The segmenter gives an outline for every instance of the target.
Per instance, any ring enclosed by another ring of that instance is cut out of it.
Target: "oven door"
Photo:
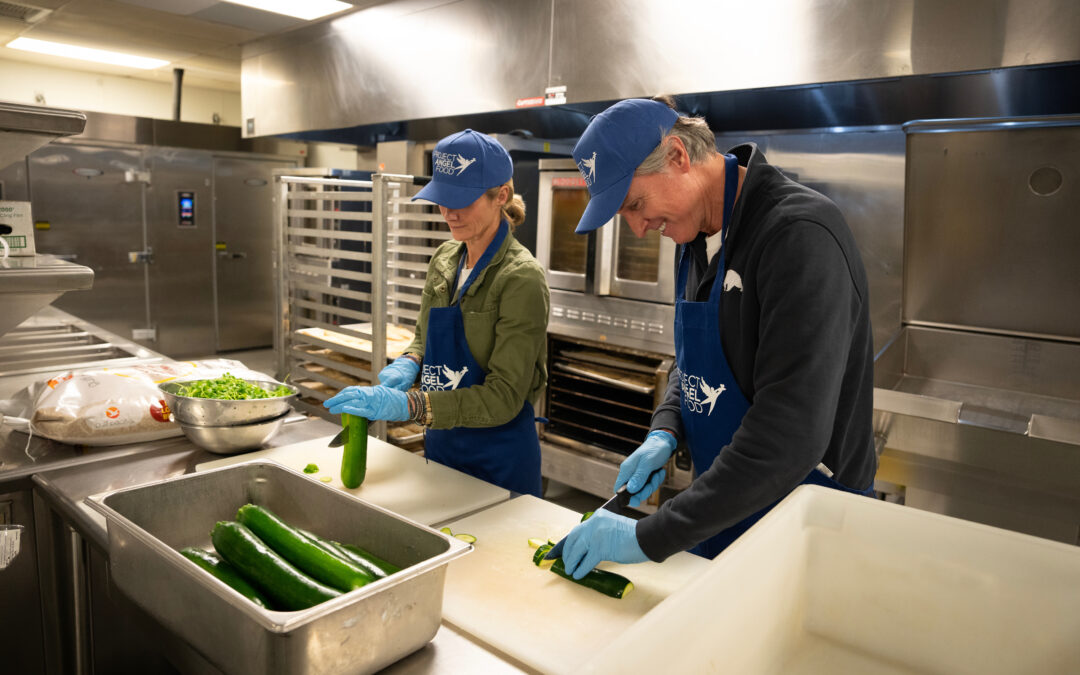
[[[546,271],[549,288],[581,292],[586,291],[586,282],[589,264],[589,242],[595,235],[583,236],[573,232],[588,202],[589,196],[584,180],[576,169],[555,171],[540,171],[537,211],[537,260]]]
[[[613,224],[603,228],[600,235],[601,239],[597,247],[597,294],[644,301],[670,304],[674,302],[674,261],[676,245],[670,238],[664,237],[654,230],[640,238],[635,235],[621,216],[615,216]]]

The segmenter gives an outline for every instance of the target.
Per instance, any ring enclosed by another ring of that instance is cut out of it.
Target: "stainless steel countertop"
[[[81,450],[43,439],[34,439],[45,451],[47,459],[0,475],[0,486],[19,477],[29,481],[87,541],[108,555],[108,542],[105,518],[85,505],[85,498],[91,495],[193,472],[195,466],[219,457],[194,446],[183,437],[153,442],[108,448],[89,448]],[[432,641],[416,652],[381,671],[397,675],[416,675],[458,672],[521,673],[531,671],[487,645],[480,643],[451,625],[444,623]],[[279,447],[333,434],[339,429],[336,425],[322,419],[298,417],[285,423],[281,432],[268,443],[266,447]],[[173,645],[168,651],[173,658],[180,658],[187,672],[209,675],[221,675],[219,671],[191,649],[181,645]],[[16,449],[20,454],[26,435],[4,430],[0,456],[8,456]]]

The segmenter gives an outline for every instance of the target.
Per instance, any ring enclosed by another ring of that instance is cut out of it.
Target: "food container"
[[[180,423],[179,425],[188,439],[197,446],[216,454],[228,455],[259,448],[273,437],[280,429],[290,412],[286,412],[275,418],[251,423],[222,426],[203,426]]]
[[[815,486],[803,486],[790,495],[711,563],[711,568],[651,610],[576,672],[593,673],[643,672],[744,673],[947,673],[951,674],[1080,673],[1080,547]],[[679,644],[679,649],[657,649],[663,644]]]
[[[446,563],[470,551],[472,546],[270,462],[253,461],[90,497],[87,502],[107,519],[111,579],[126,595],[227,674],[283,673],[292,675],[362,673],[378,670],[423,646],[435,635],[440,624]],[[233,520],[239,507],[249,502],[264,506],[288,522],[334,540],[356,544],[404,568],[401,572],[305,610],[283,613],[261,609],[181,556],[178,551],[188,545],[211,549],[210,532],[217,520]]]
[[[181,424],[204,426],[225,426],[235,424],[246,424],[280,417],[291,410],[291,403],[298,393],[297,387],[270,380],[255,380],[245,379],[244,381],[267,391],[272,391],[279,386],[285,386],[291,390],[291,395],[261,399],[233,400],[211,399],[181,396],[176,393],[190,382],[172,381],[158,385],[170,410],[172,419]]]

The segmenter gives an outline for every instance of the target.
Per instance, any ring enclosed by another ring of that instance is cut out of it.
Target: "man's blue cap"
[[[509,154],[498,142],[488,135],[468,129],[444,138],[438,142],[432,154],[432,180],[411,199],[425,199],[447,208],[456,209],[465,208],[475,201],[488,189],[504,184],[512,178],[513,168]]]
[[[575,231],[579,233],[587,233],[600,227],[613,218],[625,199],[635,171],[644,159],[656,148],[678,119],[678,113],[664,103],[645,99],[626,99],[615,104],[593,118],[571,153],[590,191],[590,200]]]

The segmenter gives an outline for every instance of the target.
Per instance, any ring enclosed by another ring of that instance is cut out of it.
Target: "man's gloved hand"
[[[378,379],[381,385],[402,391],[407,391],[412,385],[420,369],[420,365],[410,357],[400,356],[378,373]]]
[[[409,419],[408,398],[405,392],[379,385],[380,386],[352,386],[344,389],[336,395],[323,403],[334,414],[347,413],[373,420],[404,421]]]
[[[597,510],[589,519],[576,526],[569,534],[563,548],[562,559],[566,572],[576,579],[581,579],[599,563],[605,560],[621,563],[636,563],[648,561],[648,557],[642,551],[636,538],[636,521],[606,510]]]
[[[673,434],[663,430],[654,430],[649,433],[643,443],[625,460],[621,463],[615,484],[616,492],[624,483],[632,496],[628,504],[632,507],[637,507],[659,487],[666,475],[666,471],[661,470],[649,480],[651,474],[664,466],[676,448],[677,442]]]

